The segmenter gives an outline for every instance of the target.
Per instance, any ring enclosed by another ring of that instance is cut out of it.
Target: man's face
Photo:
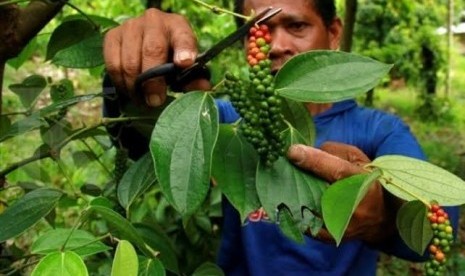
[[[265,23],[269,26],[272,38],[270,57],[272,64],[272,70],[276,71],[291,57],[299,53],[317,49],[337,49],[339,45],[340,35],[342,31],[341,22],[337,19],[327,28],[309,0],[245,0],[244,5],[244,13],[249,16],[253,9],[256,15],[268,7],[281,8],[283,10]]]

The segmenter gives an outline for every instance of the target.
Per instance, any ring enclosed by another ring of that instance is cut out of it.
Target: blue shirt
[[[338,247],[334,245],[325,243],[307,236],[303,246],[290,240],[282,234],[276,225],[264,219],[258,219],[249,220],[242,225],[238,214],[232,206],[226,200],[223,207],[224,221],[221,246],[219,250],[218,263],[227,275],[332,275],[375,275],[379,249],[391,254],[413,261],[424,260],[424,256],[419,256],[408,248],[403,242],[399,236],[395,236],[376,249],[359,240],[343,242]],[[333,104],[332,108],[314,117],[316,129],[316,147],[327,141],[334,141],[352,145],[358,147],[372,160],[379,156],[391,154],[398,154],[420,159],[426,159],[419,144],[410,131],[408,126],[397,117],[374,109],[359,107],[353,99]],[[217,105],[219,110],[220,122],[229,123],[236,121],[239,117],[229,102],[218,100]],[[455,229],[458,222],[458,208],[447,208]]]

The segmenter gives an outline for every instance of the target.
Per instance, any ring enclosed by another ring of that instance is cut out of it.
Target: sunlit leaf
[[[131,205],[134,201],[137,198],[148,188],[155,183],[156,179],[153,162],[151,155],[147,153],[136,162],[131,165],[125,173],[119,183],[117,190],[118,199],[121,204],[127,211]]]
[[[86,267],[81,257],[77,254],[71,251],[65,252],[57,252],[51,253],[44,257],[38,264],[32,272],[31,276],[87,276],[88,272]]]
[[[314,144],[316,132],[315,128],[314,123],[308,111],[301,102],[297,102],[289,99],[284,99],[282,106],[282,113],[285,119],[300,133],[303,140],[301,143],[312,146]]]
[[[14,237],[20,234],[39,221],[40,219],[44,217],[55,207],[63,193],[58,190],[46,188],[40,188],[42,189],[37,189],[30,192],[21,198],[5,210],[0,216],[0,242],[1,242]]]
[[[167,107],[160,116],[153,132],[150,144],[151,154],[154,159],[156,175],[166,198],[181,214],[186,215],[192,214],[201,204],[205,200],[210,184],[210,175],[213,149],[218,133],[218,113],[212,96],[203,92],[192,92],[183,95]]]
[[[461,205],[465,203],[465,183],[462,179],[446,170],[439,167],[428,162],[408,157],[396,155],[386,155],[375,159],[370,165],[381,169],[383,176],[380,181],[387,190],[397,196],[407,201],[412,200],[421,199],[427,202],[436,201],[443,206]]]
[[[212,168],[212,176],[220,188],[223,193],[228,199],[231,204],[237,209],[241,217],[241,221],[244,221],[248,214],[258,209],[260,206],[255,186],[255,181],[256,169],[258,162],[258,158],[253,147],[239,134],[234,126],[230,125],[221,125],[218,140],[215,146]]]
[[[321,202],[322,205],[323,217],[326,227],[336,241],[337,246],[341,242],[342,238],[351,218],[353,213],[362,199],[363,199],[368,190],[380,174],[379,169],[370,174],[360,174],[342,179],[330,185],[323,195]]]
[[[32,254],[46,254],[57,251],[61,251],[63,246],[66,242],[65,250],[73,251],[81,256],[85,256],[92,255],[112,249],[99,241],[93,235],[86,231],[79,229],[71,230],[73,229],[61,229],[59,228],[50,230],[39,236],[37,240],[32,244],[31,251]]]
[[[410,248],[422,256],[427,246],[433,237],[433,231],[427,217],[427,207],[420,201],[415,200],[406,203],[400,208],[397,215],[396,224],[401,237]]]
[[[300,54],[295,56],[285,63],[283,67],[277,72],[275,85],[277,93],[283,97],[303,102],[335,102],[355,97],[360,94],[368,91],[372,88],[388,73],[392,66],[377,61],[370,58],[351,53],[340,51],[320,50],[316,50]]]
[[[136,252],[134,248],[130,242],[125,240],[120,240],[116,250],[112,266],[111,276],[137,276],[139,268],[138,259]]]

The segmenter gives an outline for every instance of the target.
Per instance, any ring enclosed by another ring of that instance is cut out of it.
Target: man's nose
[[[272,36],[271,47],[269,55],[270,55],[270,59],[277,59],[282,58],[286,56],[293,55],[292,38],[289,35],[284,29],[280,28],[277,28],[272,31],[271,36]]]

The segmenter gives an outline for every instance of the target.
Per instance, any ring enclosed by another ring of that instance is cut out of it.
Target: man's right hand
[[[166,63],[172,58],[175,65],[181,68],[186,68],[193,64],[197,55],[197,47],[196,38],[187,20],[180,15],[167,13],[151,8],[146,11],[142,16],[125,21],[122,25],[111,30],[106,34],[104,44],[104,58],[107,71],[118,91],[124,91],[134,100],[141,96],[135,94],[134,86],[136,77],[142,72],[152,67]],[[160,77],[148,81],[144,84],[143,91],[146,104],[153,107],[163,104],[166,98],[167,87],[164,79]],[[194,81],[186,86],[185,90],[204,90],[209,89],[210,85],[206,79]]]

